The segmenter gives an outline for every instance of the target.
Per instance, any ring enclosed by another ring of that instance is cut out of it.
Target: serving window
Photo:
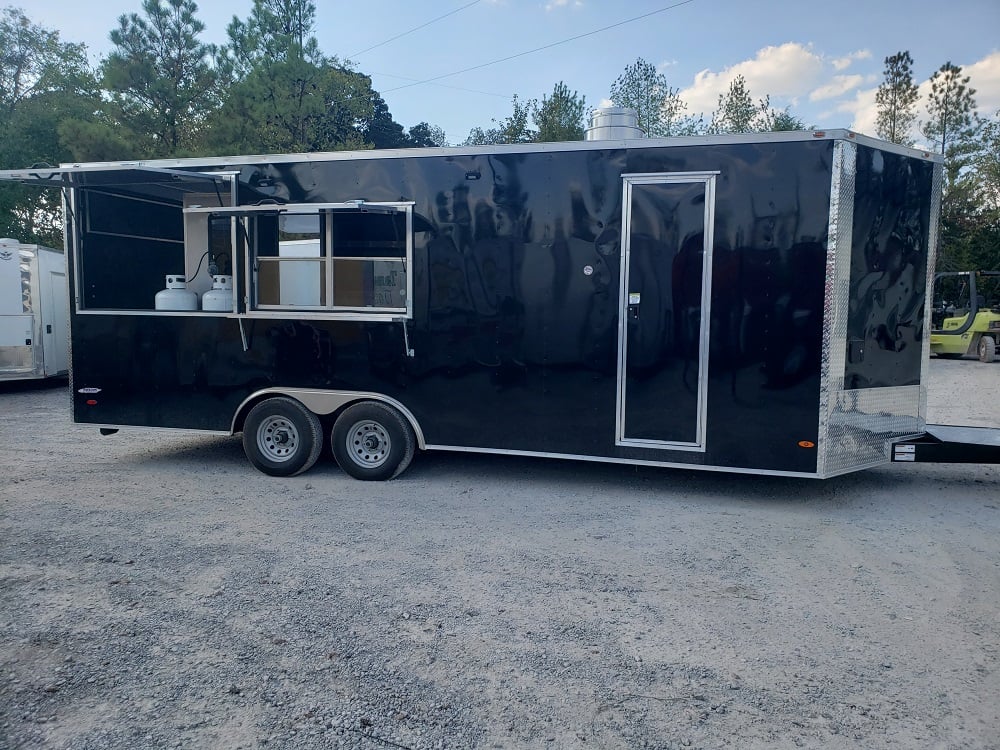
[[[339,204],[309,204],[249,206],[211,211],[209,226],[212,233],[210,244],[225,242],[231,236],[239,238],[246,260],[247,273],[245,295],[247,311],[327,313],[349,317],[361,314],[411,316],[409,267],[412,254],[412,203],[359,203]],[[232,224],[222,221],[228,217]]]

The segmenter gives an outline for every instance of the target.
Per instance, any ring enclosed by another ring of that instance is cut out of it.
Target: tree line
[[[141,12],[123,14],[108,35],[113,49],[95,66],[90,66],[85,45],[63,42],[58,32],[33,23],[21,9],[10,7],[0,12],[0,168],[22,168],[32,164],[203,156],[243,153],[280,153],[372,148],[445,146],[444,131],[424,121],[406,129],[393,119],[385,100],[372,86],[371,79],[349,63],[322,52],[315,37],[315,4],[309,0],[255,0],[247,19],[234,18],[227,28],[227,43],[217,46],[204,43],[195,0],[142,0]],[[60,246],[59,192],[0,184],[0,235],[43,244]]]
[[[348,61],[322,52],[314,34],[316,9],[313,0],[255,0],[247,18],[233,17],[222,45],[205,44],[195,0],[142,0],[141,12],[123,14],[109,34],[112,50],[95,66],[90,66],[85,45],[63,42],[58,32],[33,23],[20,9],[10,7],[0,12],[0,168],[21,168],[31,164],[379,148],[414,148],[448,145],[442,128],[424,121],[407,128],[397,122],[369,77]],[[949,62],[934,74],[927,103],[928,121],[920,123],[920,133],[946,160],[939,267],[1000,268],[1000,114],[988,119],[979,116],[969,78]],[[709,116],[690,113],[679,92],[655,66],[639,57],[609,87],[612,104],[636,110],[639,127],[650,137],[807,129],[807,124],[788,110],[772,108],[768,95],[756,100],[742,75],[734,78]],[[561,81],[540,100],[513,97],[512,114],[486,127],[473,127],[463,145],[582,140],[589,112],[585,98]],[[61,246],[60,194],[0,183],[0,234],[42,244]],[[885,75],[877,95],[877,135],[892,142],[913,146],[919,96],[908,51],[885,58]]]
[[[975,91],[961,67],[947,61],[932,75],[926,105],[928,120],[919,123],[919,132],[935,151],[944,155],[945,165],[937,270],[951,270],[1000,269],[1000,112],[984,118],[977,110]],[[884,59],[884,77],[876,95],[877,113],[876,133],[882,138],[906,146],[914,146],[919,90],[912,76],[913,59],[908,51],[901,51]]]

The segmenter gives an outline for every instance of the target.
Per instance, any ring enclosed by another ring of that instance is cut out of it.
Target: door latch
[[[639,320],[639,309],[641,298],[641,293],[629,293],[628,300],[627,318],[631,323]]]

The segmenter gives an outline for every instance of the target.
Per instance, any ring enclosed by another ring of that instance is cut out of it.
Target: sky
[[[443,128],[451,145],[463,142],[473,127],[489,128],[512,112],[511,96],[541,100],[560,81],[586,98],[588,109],[606,104],[613,81],[639,58],[655,65],[688,104],[688,114],[704,113],[707,122],[719,96],[742,73],[754,98],[769,96],[772,107],[784,108],[816,128],[848,128],[875,135],[875,92],[882,79],[885,58],[906,49],[914,59],[913,73],[925,102],[931,74],[947,61],[962,66],[974,89],[980,114],[993,116],[1000,108],[1000,0],[874,0],[853,4],[755,0],[406,0],[352,1],[316,0],[316,37],[323,52],[351,62],[356,70],[370,75],[396,121],[408,127],[424,121]],[[34,22],[59,32],[63,41],[85,43],[95,61],[110,51],[109,33],[122,13],[141,13],[141,0],[103,0],[99,4],[72,0],[9,0]],[[201,0],[198,16],[205,25],[204,42],[225,43],[225,28],[234,15],[247,18],[253,0]]]

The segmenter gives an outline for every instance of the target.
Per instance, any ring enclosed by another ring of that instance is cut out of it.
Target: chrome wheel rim
[[[355,423],[347,433],[346,442],[346,448],[356,464],[362,467],[371,469],[379,467],[388,460],[392,445],[390,436],[383,425],[371,420],[364,420]]]
[[[300,445],[300,440],[298,432],[294,424],[285,417],[277,416],[270,416],[263,421],[257,431],[257,446],[261,454],[271,461],[278,463],[290,460],[296,453]]]

